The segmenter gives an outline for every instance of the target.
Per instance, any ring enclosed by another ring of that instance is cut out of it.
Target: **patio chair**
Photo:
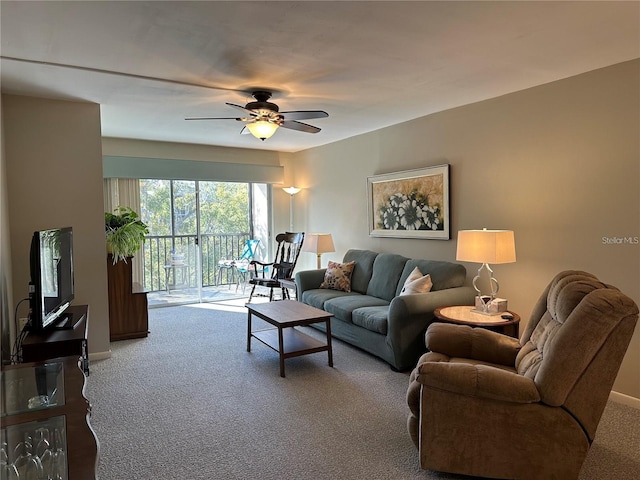
[[[238,258],[219,261],[218,266],[217,284],[221,284],[222,272],[226,270],[227,272],[227,279],[230,276],[236,280],[236,293],[240,284],[240,277],[243,281],[243,294],[246,285],[247,275],[249,272],[249,266],[251,261],[255,255],[260,239],[247,239],[242,252]]]
[[[252,277],[249,281],[253,286],[247,303],[250,303],[255,292],[257,286],[269,288],[269,300],[273,302],[274,289],[280,289],[282,293],[282,299],[289,298],[288,289],[284,287],[280,284],[280,280],[291,278],[304,240],[304,232],[298,233],[287,232],[276,235],[277,248],[274,262],[270,263],[266,263],[254,260],[250,262],[250,267],[252,271]],[[267,277],[268,272],[272,273]]]

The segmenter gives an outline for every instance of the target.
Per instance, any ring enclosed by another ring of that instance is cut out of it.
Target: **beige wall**
[[[90,305],[89,352],[104,354],[109,351],[109,332],[106,263],[103,212],[100,107],[95,104],[50,100],[23,96],[3,95],[2,100],[7,193],[12,265],[13,305],[28,295],[30,242],[33,231],[41,229],[71,226],[74,232],[75,303]]]
[[[640,244],[604,245],[602,237],[640,237],[640,91],[640,59],[527,90],[427,116],[423,118],[296,154],[294,177],[296,185],[306,188],[296,197],[296,214],[307,232],[322,231],[333,233],[337,253],[323,255],[323,265],[328,259],[339,260],[348,248],[366,248],[424,258],[455,260],[456,232],[461,229],[492,228],[513,229],[516,237],[517,263],[494,266],[495,275],[501,283],[500,295],[509,300],[509,306],[526,320],[539,295],[554,275],[565,268],[587,270],[620,289],[640,304]],[[452,241],[371,238],[367,230],[366,176],[450,163]],[[613,390],[640,399],[640,327],[638,326]],[[313,255],[302,254],[300,268],[313,268]],[[467,264],[470,279],[479,265]]]
[[[279,160],[281,153],[273,151],[256,150],[240,148],[231,148],[207,145],[201,145],[170,142],[162,142],[142,140],[105,137],[102,141],[103,155],[175,159],[180,160],[190,160],[220,162],[242,163],[258,165],[279,165]]]
[[[12,345],[10,339],[14,338],[12,333],[15,329],[15,325],[13,319],[12,306],[13,302],[12,293],[11,276],[12,270],[9,231],[8,197],[7,188],[6,165],[6,158],[4,150],[4,124],[2,117],[2,103],[0,99],[0,312],[2,339],[0,346],[1,356],[3,363],[8,363],[10,359]]]

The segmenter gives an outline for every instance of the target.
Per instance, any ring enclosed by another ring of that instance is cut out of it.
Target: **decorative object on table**
[[[290,206],[289,210],[290,216],[290,220],[289,231],[293,233],[293,196],[298,193],[299,193],[301,189],[297,187],[291,186],[289,187],[283,187],[283,189],[286,193],[290,195]]]
[[[473,285],[477,293],[475,305],[477,312],[489,315],[496,315],[507,310],[507,300],[495,298],[499,288],[499,284],[488,264],[512,263],[516,261],[514,232],[509,230],[485,230],[464,230],[458,232],[456,260],[481,263],[478,273],[473,280]],[[481,290],[478,285],[483,270],[487,271],[489,279],[490,295],[482,295]]]
[[[113,255],[113,260],[114,264],[121,260],[126,262],[128,258],[133,256],[141,247],[145,240],[145,236],[149,233],[148,227],[145,223],[141,221],[137,213],[129,207],[123,207],[121,206],[114,209],[113,213],[105,212],[105,233],[106,237],[107,251]]]
[[[289,232],[281,233],[276,236],[277,247],[274,262],[267,263],[256,260],[250,261],[250,269],[251,277],[249,281],[253,286],[247,303],[251,303],[253,297],[257,286],[269,288],[269,299],[273,302],[274,294],[274,289],[279,288],[282,294],[282,299],[288,299],[289,295],[287,289],[280,284],[280,280],[292,278],[296,264],[305,236],[304,232],[297,233]],[[268,278],[266,272],[272,272]]]
[[[477,295],[475,301],[475,311],[483,313],[487,313],[491,315],[495,315],[500,314],[506,311],[508,307],[508,303],[506,299],[497,297],[493,298],[489,295]]]
[[[335,252],[335,249],[331,234],[327,233],[311,233],[306,236],[305,241],[302,247],[302,252],[310,252],[317,255],[317,269],[321,269],[321,257],[322,253]]]
[[[170,252],[170,265],[177,266],[179,266],[184,265],[185,261],[185,255],[182,253],[177,253],[173,248]]]
[[[369,235],[376,237],[439,239],[449,240],[450,236],[449,215],[449,164],[381,175],[367,177]]]

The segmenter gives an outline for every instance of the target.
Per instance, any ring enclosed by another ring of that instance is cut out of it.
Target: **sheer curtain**
[[[105,178],[103,191],[105,212],[113,212],[115,208],[120,206],[129,207],[140,215],[140,192],[139,179],[123,178]],[[133,258],[132,265],[132,279],[135,291],[143,291],[143,271],[142,250]]]

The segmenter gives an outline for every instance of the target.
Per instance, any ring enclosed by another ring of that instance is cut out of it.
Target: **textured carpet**
[[[246,352],[246,317],[245,308],[201,305],[151,309],[149,338],[111,343],[112,359],[92,363],[86,392],[93,405],[91,422],[99,438],[101,454],[98,473],[101,480],[222,479],[462,479],[466,477],[419,470],[417,453],[407,434],[405,424],[408,411],[404,400],[409,374],[394,372],[383,362],[340,341],[334,341],[334,368],[328,367],[326,352],[286,360],[286,379],[279,376],[278,356],[274,351],[253,339],[251,353]],[[640,470],[640,411],[610,401],[580,480],[636,479]],[[306,327],[307,332],[320,338],[321,333]],[[259,327],[262,321],[254,320],[254,327]]]

